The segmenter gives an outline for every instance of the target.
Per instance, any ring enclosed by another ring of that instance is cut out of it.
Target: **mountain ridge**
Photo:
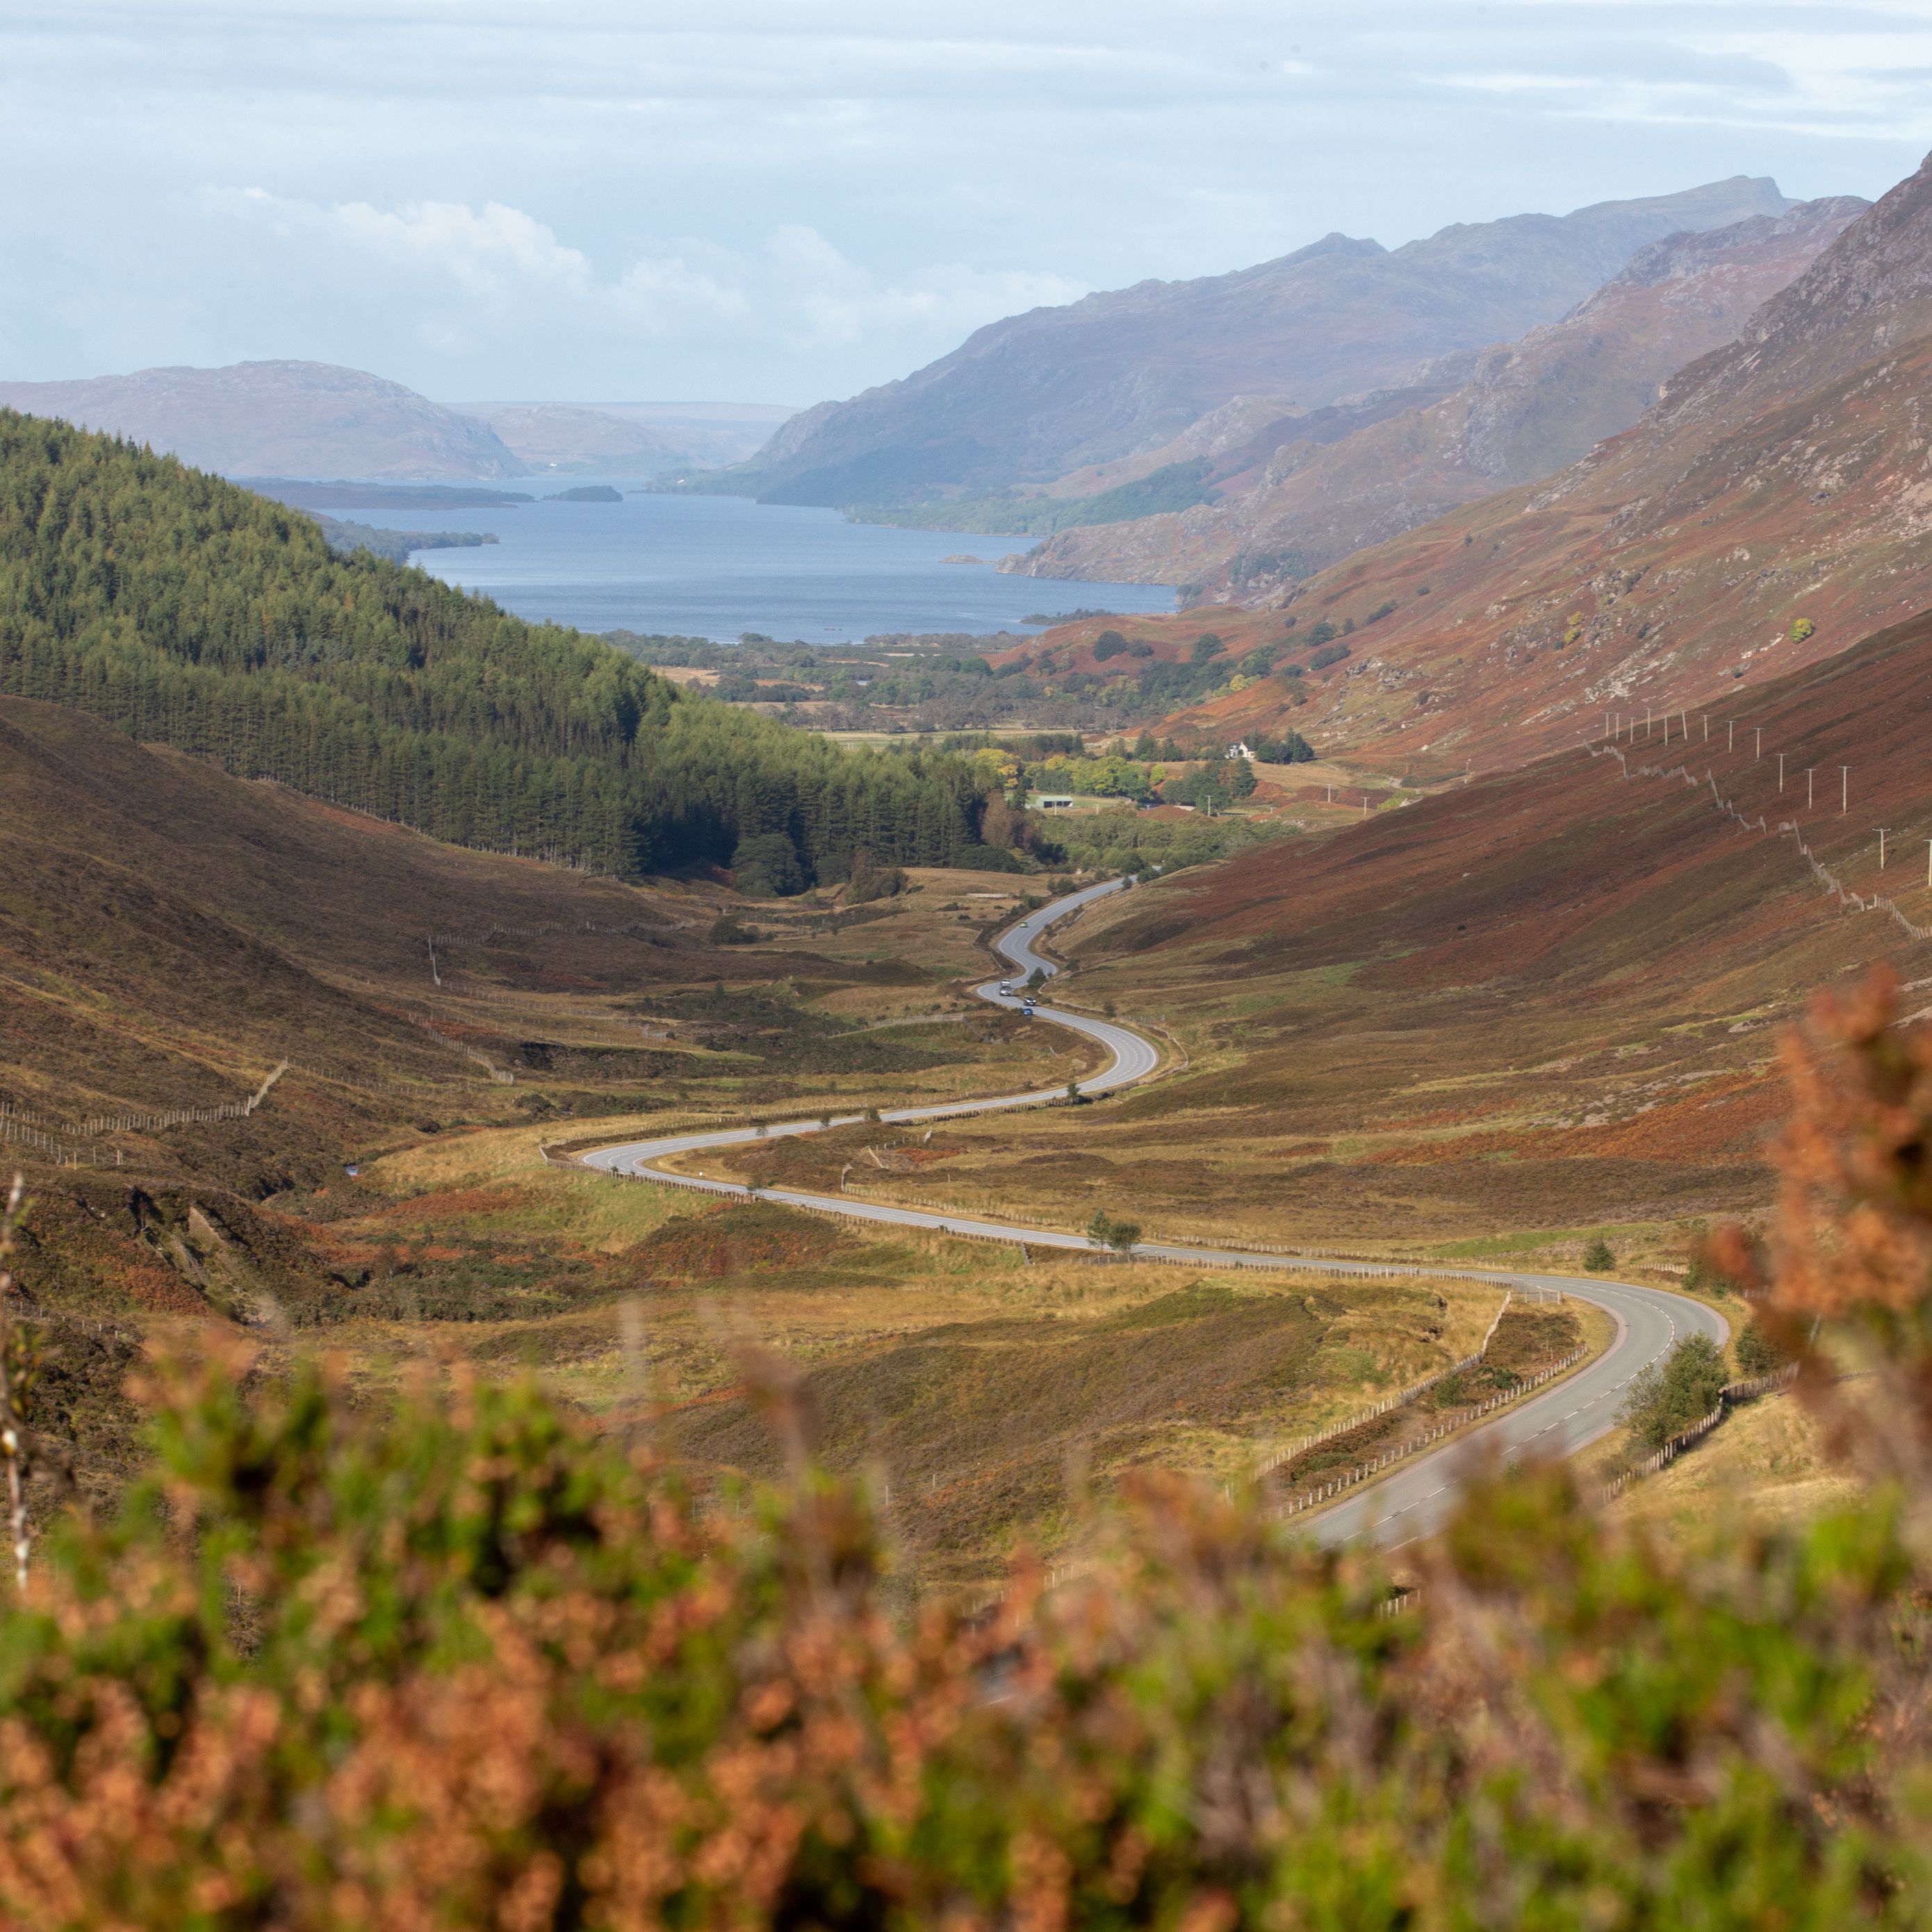
[[[1554,477],[1492,495],[1272,594],[1236,629],[1288,638],[1320,623],[1354,632],[1346,677],[1298,705],[1276,676],[1178,720],[1216,736],[1237,724],[1258,729],[1291,707],[1310,740],[1396,758],[1516,763],[1592,729],[1606,710],[1717,704],[1723,692],[1820,659],[1932,599],[1932,489],[1925,421],[1932,373],[1932,161],[1850,224],[1798,280],[1766,304],[1744,337],[1690,364],[1641,422]]]
[[[1724,226],[1754,213],[1783,213],[1788,203],[1773,182],[1738,176],[1669,196],[1598,204],[1561,217],[1526,214],[1488,224],[1460,224],[1396,248],[1335,236],[1288,256],[1218,276],[1174,283],[1148,281],[989,324],[926,369],[843,402],[822,404],[789,422],[753,462],[712,480],[766,500],[844,505],[956,486],[1050,481],[1070,470],[1166,441],[1238,394],[1282,393],[1312,409],[1396,381],[1418,364],[1460,348],[1473,350],[1557,318],[1614,274],[1644,244],[1683,228]]]
[[[1505,486],[1552,474],[1636,422],[1677,372],[1732,335],[1771,294],[1790,282],[1868,205],[1857,197],[1833,197],[1710,231],[1686,231],[1645,246],[1620,272],[1565,316],[1512,342],[1454,355],[1416,372],[1414,387],[1369,398],[1328,423],[1290,418],[1270,423],[1221,466],[1228,494],[1190,509],[1102,529],[1077,526],[1000,564],[1002,570],[1029,576],[1186,583],[1245,598],[1257,586],[1264,591]]]
[[[434,403],[403,385],[367,372],[311,361],[275,358],[204,369],[177,364],[67,382],[0,382],[0,406],[125,437],[202,469],[231,475],[356,476],[371,480],[488,480],[524,476],[526,468],[486,424]]]

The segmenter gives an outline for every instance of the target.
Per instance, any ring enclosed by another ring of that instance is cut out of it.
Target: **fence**
[[[30,1303],[17,1289],[1,1304],[11,1318],[55,1328],[75,1330],[101,1339],[122,1340],[139,1347],[146,1339],[141,1330],[106,1320],[42,1308]]]
[[[436,982],[452,998],[478,1002],[541,1018],[564,1018],[597,1022],[652,1038],[673,1038],[672,1023],[660,1019],[643,1019],[604,1008],[572,1005],[527,992],[493,986],[471,980],[453,970]]]
[[[1814,875],[1840,905],[1851,910],[1885,910],[1909,937],[1918,940],[1932,940],[1932,927],[1919,925],[1908,917],[1888,896],[1880,894],[1864,896],[1852,890],[1816,857],[1795,820],[1781,820],[1773,827],[1762,814],[1751,820],[1720,791],[1714,774],[1708,767],[1701,782],[1683,764],[1667,767],[1640,764],[1633,768],[1625,754],[1615,746],[1585,746],[1593,759],[1606,754],[1616,758],[1625,774],[1681,779],[1688,789],[1700,790],[1708,786],[1716,807],[1744,831],[1756,831],[1766,836],[1790,836]]]
[[[1792,1382],[1798,1372],[1795,1364],[1770,1374],[1726,1385],[1719,1392],[1718,1405],[1711,1412],[1668,1440],[1660,1449],[1600,1490],[1596,1500],[1600,1507],[1618,1497],[1632,1482],[1660,1471],[1713,1430],[1736,1402],[1752,1399]]]
[[[77,1148],[70,1140],[64,1141],[44,1132],[8,1109],[0,1108],[0,1139],[34,1149],[56,1167],[76,1167],[104,1165],[104,1153],[113,1154],[112,1165],[120,1165],[118,1149]]]
[[[480,1051],[466,1043],[453,1040],[441,1032],[428,1017],[412,1013],[408,1016],[411,1023],[428,1032],[431,1038],[446,1047],[463,1054],[465,1058],[483,1068],[491,1081],[497,1084],[515,1084],[514,1072],[498,1068]]]
[[[251,1117],[285,1073],[290,1070],[290,1063],[284,1060],[273,1070],[254,1094],[244,1100],[146,1113],[130,1113],[92,1117],[83,1121],[78,1132],[86,1136],[117,1132],[154,1132],[180,1124],[202,1124]]]
[[[1340,1493],[1371,1478],[1398,1462],[1432,1446],[1456,1430],[1529,1394],[1577,1364],[1588,1351],[1581,1348],[1508,1390],[1500,1392],[1485,1402],[1457,1412],[1423,1434],[1367,1460],[1346,1472],[1328,1478],[1308,1494],[1288,1499],[1279,1512],[1282,1516],[1293,1516],[1334,1500]]]
[[[1265,1474],[1324,1442],[1345,1435],[1412,1401],[1449,1377],[1474,1366],[1483,1360],[1504,1314],[1508,1311],[1514,1291],[1505,1289],[1503,1300],[1477,1350],[1457,1363],[1434,1372],[1358,1415],[1338,1422],[1264,1460],[1257,1467],[1257,1474]]]

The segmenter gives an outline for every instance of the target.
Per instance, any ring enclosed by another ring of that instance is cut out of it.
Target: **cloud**
[[[883,278],[858,265],[810,225],[782,224],[748,252],[693,239],[640,254],[606,272],[536,216],[500,202],[423,202],[385,209],[361,200],[330,206],[277,196],[256,187],[208,191],[208,206],[279,247],[287,259],[276,268],[413,316],[420,339],[446,352],[520,344],[535,331],[662,344],[704,340],[716,349],[721,332],[745,346],[801,353],[866,341],[915,340],[938,352],[982,324],[1020,308],[1076,300],[1088,286],[1052,273],[935,263],[900,278]]]
[[[1882,191],[1932,146],[1932,0],[1360,0],[1343,8],[1270,0],[41,0],[14,9],[0,78],[0,344],[14,376],[296,352],[380,368],[436,394],[728,394],[807,401],[904,374],[997,315],[1100,287],[1237,269],[1340,230],[1395,244],[1448,224],[1668,191],[1736,172],[1772,174],[1793,195]]]

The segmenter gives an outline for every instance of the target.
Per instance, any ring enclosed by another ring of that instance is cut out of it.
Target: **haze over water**
[[[1000,556],[1030,547],[1033,538],[900,529],[845,522],[835,510],[761,506],[741,498],[637,494],[620,482],[621,503],[536,502],[490,508],[403,512],[394,502],[330,513],[381,526],[493,532],[500,540],[492,546],[419,552],[412,560],[449,582],[488,594],[517,615],[601,632],[619,628],[733,640],[748,631],[787,640],[837,644],[880,633],[1024,631],[1024,616],[1090,607],[1126,612],[1172,610],[1173,592],[1160,585],[1062,583],[1000,575],[991,566]],[[516,486],[538,495],[580,486],[585,479],[564,476]],[[940,560],[963,552],[988,560],[985,565],[946,564]]]

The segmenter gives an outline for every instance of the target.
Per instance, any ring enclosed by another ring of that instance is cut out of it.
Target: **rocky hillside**
[[[1277,673],[1175,722],[1216,734],[1292,721],[1318,746],[1365,747],[1423,766],[1512,762],[1601,728],[1605,712],[1721,706],[1738,686],[1814,661],[1932,600],[1932,163],[1854,222],[1798,281],[1767,304],[1735,342],[1690,365],[1637,425],[1550,479],[1497,494],[1282,590],[1248,618],[1219,610],[1210,622],[1246,646],[1265,638],[1293,648],[1331,628],[1351,652],[1312,696]],[[1204,627],[1198,611],[1174,624],[1190,634]]]
[[[1624,270],[1564,320],[1480,353],[1467,382],[1442,396],[1442,380],[1472,358],[1454,357],[1421,371],[1412,390],[1386,393],[1350,410],[1264,428],[1286,439],[1262,461],[1260,477],[1241,490],[1240,470],[1260,455],[1256,434],[1222,456],[1216,479],[1235,487],[1215,502],[1129,524],[1068,530],[1000,567],[1037,577],[1190,584],[1242,596],[1265,591],[1512,484],[1533,481],[1579,459],[1598,441],[1628,428],[1658,398],[1666,377],[1736,335],[1766,300],[1795,280],[1868,204],[1854,196],[1797,204],[1781,216],[1760,215],[1718,230],[1676,235],[1642,249]]]
[[[482,479],[521,476],[526,468],[487,424],[434,404],[401,385],[362,371],[316,362],[282,360],[246,362],[220,368],[164,368],[74,382],[0,383],[0,406],[127,436],[197,466],[231,476],[404,480]]]
[[[954,489],[1052,482],[1071,470],[1160,448],[1207,414],[1238,397],[1279,397],[1310,411],[1403,380],[1419,364],[1516,336],[1564,314],[1624,266],[1636,249],[1680,230],[1720,228],[1755,214],[1780,215],[1789,204],[1770,180],[1738,178],[1672,196],[1600,204],[1560,218],[1534,214],[1451,228],[1396,249],[1336,234],[1283,258],[1231,274],[1178,283],[1150,282],[990,324],[951,354],[906,379],[795,417],[731,482],[767,501],[838,505],[911,501]]]

